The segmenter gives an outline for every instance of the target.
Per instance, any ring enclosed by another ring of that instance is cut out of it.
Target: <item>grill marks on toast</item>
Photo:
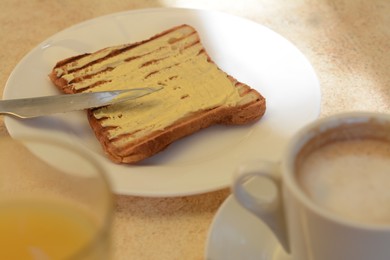
[[[104,61],[105,60],[111,57],[113,57],[119,54],[124,52],[132,47],[133,46],[130,46],[126,47],[111,51],[109,54],[103,57],[92,61],[80,67],[73,69],[68,70],[68,73],[73,73],[77,72],[86,68],[94,65]]]
[[[107,67],[107,68],[95,73],[86,75],[84,76],[76,77],[68,82],[68,84],[71,84],[80,82],[85,79],[89,79],[92,78],[97,75],[102,73],[106,73],[105,72],[113,70],[115,68],[109,67]]]
[[[72,69],[67,70],[67,73],[72,73],[91,65],[95,64],[93,63],[98,63],[108,58],[113,57],[119,54],[127,51],[138,46],[154,40],[163,36],[171,33],[171,31],[167,30],[154,36],[150,38],[136,43],[123,45],[125,47],[119,47],[110,52],[102,58],[98,59],[97,59],[85,65],[78,68]],[[73,66],[72,62],[77,61],[86,56],[90,55],[90,53],[85,53],[87,54],[84,54],[69,58],[62,61],[58,62],[55,68],[70,65],[69,67]],[[183,37],[175,38],[173,38],[168,42],[172,44],[182,40],[189,36],[196,34],[196,31],[192,31],[191,33],[186,35]],[[108,48],[101,50],[107,50]]]
[[[209,56],[201,43],[197,32],[191,26],[183,25],[171,29],[138,43],[116,46],[103,49],[94,53],[81,55],[57,63],[50,76],[53,82],[62,90],[67,93],[72,93],[88,91],[101,91],[113,89],[142,87],[154,85],[165,86],[156,95],[152,94],[138,99],[88,111],[89,122],[107,154],[115,161],[129,163],[136,162],[152,155],[163,149],[175,140],[216,123],[231,124],[244,124],[261,118],[265,110],[265,100],[259,93],[225,73],[216,66]],[[191,104],[182,108],[181,104]]]
[[[148,52],[142,52],[138,55],[126,56],[122,58],[117,57],[129,51],[129,50],[137,48],[141,44],[145,44],[159,37],[170,34],[169,32],[163,33],[157,36],[139,43],[128,45],[115,47],[110,51],[104,48],[101,52],[106,51],[107,53],[103,55],[99,55],[99,51],[97,54],[97,58],[83,64],[82,61],[86,58],[90,59],[89,55],[96,55],[94,54],[88,54],[80,55],[78,59],[69,59],[56,65],[55,69],[60,69],[67,80],[68,88],[72,88],[73,93],[82,92],[100,85],[112,81],[102,80],[98,82],[94,82],[86,86],[78,87],[79,83],[83,83],[87,80],[91,80],[100,75],[108,74],[114,70],[120,65],[124,63],[134,62],[142,59],[148,56],[153,57],[155,53],[165,50],[168,52],[172,49],[178,48],[176,46],[192,37],[195,40],[191,40],[179,49],[184,50],[200,44],[199,38],[196,35],[196,31],[192,31],[182,37],[175,38],[175,36],[168,40],[170,47],[166,46],[161,46]],[[156,59],[152,58],[141,64],[139,67],[140,68],[155,64],[170,57],[168,54],[167,56]],[[99,65],[110,60],[116,60],[118,61],[105,65]],[[147,77],[157,72],[152,71]],[[81,66],[77,65],[81,62]],[[202,49],[198,52],[201,53]]]

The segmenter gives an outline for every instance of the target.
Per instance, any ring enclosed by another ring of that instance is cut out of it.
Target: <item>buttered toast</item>
[[[88,118],[90,124],[107,155],[115,162],[122,163],[136,163],[159,152],[176,140],[214,124],[240,125],[250,123],[260,119],[266,111],[266,105],[265,98],[255,90],[222,71],[210,58],[200,41],[199,35],[194,28],[188,25],[181,25],[158,34],[144,41],[105,48],[92,53],[84,54],[66,59],[57,63],[49,76],[53,83],[64,93],[73,93],[145,87],[152,86],[162,86],[161,90],[137,99],[104,107],[88,110]]]

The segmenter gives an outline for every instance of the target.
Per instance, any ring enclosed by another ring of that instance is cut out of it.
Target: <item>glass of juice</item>
[[[110,259],[110,230],[113,208],[113,199],[108,182],[103,170],[95,160],[85,151],[63,142],[33,138],[21,138],[17,140],[7,137],[0,137],[0,259],[27,259],[40,260],[59,259],[63,260],[96,259]]]

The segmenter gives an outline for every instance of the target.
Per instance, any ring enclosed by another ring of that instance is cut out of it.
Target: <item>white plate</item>
[[[237,202],[232,195],[227,198],[218,211],[213,220],[208,236],[206,244],[205,259],[210,260],[234,260],[238,259],[243,260],[251,259],[262,260],[290,260],[289,256],[280,245],[272,233],[264,223],[246,210]]]
[[[105,157],[89,126],[84,111],[27,120],[19,120],[7,117],[4,123],[12,136],[29,135],[57,138],[84,148],[100,161],[108,172],[114,192],[122,194],[148,196],[174,196],[195,194],[220,189],[229,185],[232,172],[241,161],[253,158],[278,159],[287,141],[294,132],[318,116],[320,107],[320,88],[316,75],[308,61],[290,42],[264,26],[242,18],[218,12],[187,9],[167,9],[138,10],[113,14],[81,23],[58,33],[41,43],[23,58],[11,74],[5,88],[4,99],[58,94],[56,88],[52,85],[47,76],[56,62],[70,56],[97,50],[106,46],[142,40],[170,27],[185,23],[192,25],[199,31],[201,39],[213,60],[224,70],[236,78],[260,91],[267,98],[267,110],[263,119],[255,124],[239,127],[214,126],[177,142],[161,153],[136,166],[114,164]]]

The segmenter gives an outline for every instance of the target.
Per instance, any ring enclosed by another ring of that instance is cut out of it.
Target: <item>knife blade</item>
[[[49,96],[17,99],[0,100],[0,114],[5,114],[20,118],[29,118],[58,113],[63,113],[73,111],[99,107],[138,98],[162,89],[162,87],[146,87],[144,88],[139,88],[120,90],[97,92],[93,92],[74,94],[69,94]]]

